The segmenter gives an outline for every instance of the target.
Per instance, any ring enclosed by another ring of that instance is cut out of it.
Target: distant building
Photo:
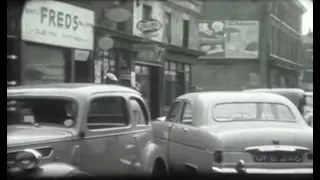
[[[308,34],[303,36],[303,46],[305,51],[305,55],[303,56],[302,63],[304,67],[303,72],[301,78],[302,82],[301,83],[301,87],[306,90],[311,91],[313,91],[313,33],[311,30]]]
[[[261,1],[243,0],[239,1],[229,0],[219,0],[209,1],[203,1],[202,17],[199,21],[200,41],[200,49],[208,54],[200,58],[201,63],[193,67],[192,81],[194,86],[203,88],[203,90],[239,90],[248,88],[267,87],[298,87],[298,79],[302,68],[301,59],[301,50],[302,46],[301,35],[301,17],[306,10],[298,0],[282,1],[277,0]]]

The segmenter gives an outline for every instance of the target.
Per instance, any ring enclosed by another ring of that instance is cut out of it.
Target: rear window
[[[296,121],[295,117],[292,112],[287,106],[282,104],[268,103],[222,103],[224,104],[219,104],[214,107],[213,112],[213,116],[216,121]]]
[[[77,109],[77,105],[73,102],[69,100],[61,99],[49,98],[25,97],[27,98],[7,98],[7,125],[15,125],[28,124],[33,125],[35,124],[53,126],[61,126],[69,128],[75,125],[76,121]]]

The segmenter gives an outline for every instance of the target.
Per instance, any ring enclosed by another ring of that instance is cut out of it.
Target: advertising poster
[[[259,38],[259,21],[226,21],[226,25],[225,29],[226,33],[225,52],[226,58],[246,58],[250,59],[254,58],[258,58]]]
[[[198,23],[199,36],[200,40],[200,50],[204,52],[205,52],[207,57],[220,58],[224,58],[225,56],[225,38],[226,34],[225,29],[225,22],[223,21],[219,21],[203,20]]]

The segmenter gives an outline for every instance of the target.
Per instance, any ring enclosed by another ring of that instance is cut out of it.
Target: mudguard
[[[168,171],[168,166],[167,162],[166,151],[164,150],[158,145],[153,141],[150,141],[145,147],[141,153],[141,157],[140,155],[142,165],[143,165],[142,169],[143,173],[146,173],[150,175],[152,174],[153,168],[156,161],[156,160],[160,158],[164,163],[166,167],[167,173]]]
[[[87,173],[80,170],[74,166],[65,163],[59,162],[54,162],[52,163],[45,164],[34,170],[30,171],[14,170],[10,172],[9,173],[10,176],[21,177],[44,178],[49,177],[59,178],[62,177],[92,177],[92,175]]]

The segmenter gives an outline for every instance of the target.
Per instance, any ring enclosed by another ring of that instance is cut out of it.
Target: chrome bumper
[[[313,174],[313,168],[303,168],[285,169],[271,169],[253,168],[245,168],[240,171],[235,168],[224,168],[212,167],[212,171],[215,173],[239,173],[258,174]]]

